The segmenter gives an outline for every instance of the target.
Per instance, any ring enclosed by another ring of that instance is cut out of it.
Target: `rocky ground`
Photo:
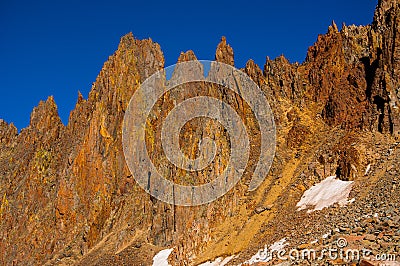
[[[244,263],[265,246],[286,238],[286,248],[322,250],[337,245],[339,239],[345,239],[348,248],[368,251],[370,257],[352,261],[325,258],[321,260],[298,260],[290,263],[301,265],[377,265],[377,261],[368,260],[380,254],[394,255],[399,262],[400,118],[400,3],[396,0],[380,0],[371,26],[343,26],[340,31],[334,22],[325,34],[319,36],[314,45],[309,48],[305,62],[291,64],[282,56],[272,60],[267,57],[263,70],[250,59],[242,70],[254,80],[265,94],[274,113],[277,140],[276,155],[269,174],[257,190],[247,191],[251,172],[257,160],[259,134],[254,116],[239,95],[218,87],[205,88],[203,84],[183,94],[174,92],[164,95],[152,110],[145,137],[146,144],[157,167],[169,173],[173,181],[185,183],[205,182],[221,172],[229,158],[224,151],[219,156],[219,163],[196,175],[191,175],[171,166],[163,155],[159,130],[169,111],[182,99],[200,95],[213,96],[231,105],[246,123],[253,149],[243,179],[228,193],[212,203],[194,207],[181,207],[161,202],[147,194],[135,181],[126,164],[122,146],[122,122],[131,96],[145,79],[165,65],[161,47],[151,40],[136,40],[131,33],[122,38],[117,50],[105,63],[86,100],[80,93],[67,125],[61,123],[53,97],[41,102],[32,112],[30,125],[19,132],[13,125],[0,120],[0,264],[8,265],[151,265],[155,254],[162,250],[173,248],[168,262],[173,265],[195,265],[232,256],[227,265]],[[344,206],[335,205],[314,212],[298,211],[296,206],[305,191],[332,175],[343,181],[352,181],[351,202]],[[180,146],[189,157],[196,157],[199,141],[204,133],[212,137],[221,149],[228,149],[230,145],[224,129],[208,120],[199,120],[188,124]],[[222,38],[214,56],[217,61],[234,65],[234,54],[226,39]],[[178,62],[196,60],[195,53],[189,51],[179,56]],[[289,262],[274,258],[258,265],[288,264]]]
[[[371,161],[371,170],[355,179],[355,184],[349,198],[354,198],[354,202],[342,207],[337,204],[328,208],[308,214],[303,211],[298,212],[293,208],[287,208],[283,212],[279,210],[281,219],[264,226],[262,231],[271,231],[275,233],[268,239],[261,242],[272,243],[286,237],[288,243],[287,250],[296,249],[300,251],[305,249],[324,250],[337,248],[337,239],[343,238],[347,240],[347,244],[344,250],[348,249],[365,250],[371,259],[375,259],[376,255],[391,254],[398,258],[400,250],[399,203],[400,205],[398,178],[398,168],[400,156],[398,146],[400,142],[391,142],[386,139],[373,137],[367,142],[374,143],[371,148],[379,159]],[[342,259],[325,259],[323,260],[299,260],[294,264],[301,265],[340,265],[353,263],[357,265],[357,261]],[[277,263],[277,259],[267,264]],[[260,238],[263,233],[259,232]]]

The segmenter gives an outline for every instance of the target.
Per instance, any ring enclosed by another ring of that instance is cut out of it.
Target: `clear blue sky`
[[[324,33],[334,19],[340,28],[341,23],[363,25],[371,23],[377,0],[332,0],[240,1],[138,1],[32,1],[22,0],[20,1],[0,1],[0,118],[13,123],[20,129],[27,126],[32,109],[41,99],[45,99],[50,95],[54,95],[63,123],[67,122],[69,113],[75,105],[78,89],[86,97],[103,64],[116,49],[121,36],[131,31],[136,38],[142,39],[150,37],[160,44],[166,58],[166,66],[175,63],[180,52],[192,49],[199,59],[213,59],[215,50],[221,36],[226,36],[235,53],[235,63],[237,67],[243,67],[246,61],[251,58],[262,67],[266,56],[274,57],[284,54],[291,62],[304,60],[308,47],[314,43],[318,34]]]

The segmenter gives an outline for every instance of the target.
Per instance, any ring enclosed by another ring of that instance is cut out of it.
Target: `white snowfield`
[[[354,199],[348,201],[348,197],[352,188],[353,181],[343,181],[335,178],[337,176],[330,176],[321,182],[313,186],[309,190],[305,191],[300,201],[297,203],[298,211],[305,209],[310,208],[307,213],[317,210],[322,210],[323,208],[331,206],[335,203],[339,203],[340,206],[343,206],[354,201]]]
[[[171,266],[168,262],[168,258],[172,251],[173,251],[172,247],[171,249],[166,249],[162,250],[156,254],[153,258],[153,266]]]

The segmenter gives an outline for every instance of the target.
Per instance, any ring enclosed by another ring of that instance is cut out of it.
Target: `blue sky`
[[[333,19],[340,28],[341,23],[363,25],[371,23],[377,0],[350,0],[312,1],[298,0],[276,1],[152,1],[64,1],[0,1],[0,118],[13,123],[20,129],[28,125],[31,111],[41,99],[46,99],[50,94],[54,96],[63,122],[67,123],[69,114],[75,105],[78,89],[86,97],[103,64],[116,49],[121,36],[131,31],[136,38],[142,39],[150,37],[160,44],[166,58],[166,65],[174,64],[180,52],[192,49],[199,59],[212,60],[221,36],[226,36],[235,53],[235,65],[242,68],[250,57],[262,68],[266,56],[273,58],[283,54],[292,62],[302,62],[306,55],[307,48],[314,43],[318,34],[326,32]]]

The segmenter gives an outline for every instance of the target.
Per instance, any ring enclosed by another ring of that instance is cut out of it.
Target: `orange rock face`
[[[305,175],[320,178],[341,170],[343,179],[357,180],[363,176],[363,168],[376,156],[367,154],[361,140],[378,132],[393,140],[397,138],[400,130],[399,104],[400,90],[400,4],[394,1],[379,1],[372,26],[345,26],[339,31],[334,23],[309,49],[305,63],[291,64],[282,56],[271,61],[268,57],[262,71],[251,59],[242,70],[253,79],[265,94],[273,110],[277,127],[277,154],[270,172],[262,186],[255,192],[247,192],[249,180],[259,153],[259,127],[248,105],[239,95],[218,86],[194,85],[184,93],[168,93],[157,102],[148,121],[148,129],[145,140],[153,160],[178,183],[187,184],[207,182],[222,170],[229,160],[229,138],[220,124],[208,119],[197,119],[186,124],[182,131],[181,149],[190,158],[198,157],[198,141],[205,136],[212,137],[220,149],[215,165],[198,174],[191,174],[172,167],[162,153],[160,129],[163,120],[176,103],[190,97],[206,95],[226,101],[237,110],[250,132],[251,155],[243,179],[224,196],[209,204],[193,207],[180,207],[161,202],[153,198],[137,185],[126,164],[122,146],[122,121],[131,96],[146,78],[164,67],[164,59],[160,46],[151,40],[136,40],[130,33],[122,37],[118,49],[105,63],[91,90],[87,100],[80,95],[65,127],[60,120],[54,100],[50,97],[33,110],[30,125],[19,133],[13,125],[0,120],[0,195],[2,199],[0,214],[0,263],[5,265],[54,264],[111,265],[149,265],[154,254],[164,247],[174,247],[170,263],[186,265],[254,249],[259,240],[268,238],[280,229],[270,222],[276,219],[283,221],[290,216],[269,206],[266,210],[255,214],[254,209],[262,205],[294,208],[295,188],[310,185],[304,179]],[[234,66],[234,51],[223,37],[216,50],[215,60]],[[178,62],[196,60],[194,53],[190,50],[179,57]]]

